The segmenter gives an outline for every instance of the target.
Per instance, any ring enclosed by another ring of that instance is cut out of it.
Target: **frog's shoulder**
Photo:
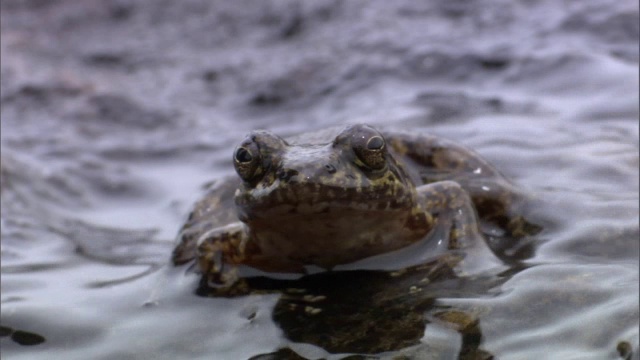
[[[239,180],[234,176],[228,176],[217,180],[209,184],[205,185],[206,193],[194,206],[178,235],[178,242],[173,254],[173,260],[174,264],[181,264],[192,260],[195,256],[197,239],[203,234],[215,228],[227,225],[232,223],[238,221],[234,203],[234,194],[239,184]]]

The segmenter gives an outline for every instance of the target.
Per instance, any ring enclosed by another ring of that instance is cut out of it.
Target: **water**
[[[437,134],[475,149],[542,204],[537,215],[550,221],[536,243],[534,253],[519,265],[453,283],[435,281],[418,303],[402,295],[387,301],[369,295],[375,288],[336,292],[330,306],[388,310],[376,315],[394,350],[378,357],[406,354],[410,358],[499,358],[638,359],[638,3],[629,1],[437,1],[414,5],[413,2],[66,2],[2,1],[1,83],[2,302],[0,341],[3,359],[246,359],[288,348],[305,358],[343,358],[302,340],[314,337],[281,310],[288,304],[277,293],[220,299],[195,295],[198,279],[183,268],[166,267],[176,234],[204,184],[231,172],[231,151],[250,129],[267,128],[284,136],[356,121]],[[321,277],[306,280],[319,289],[349,289],[349,280]],[[469,320],[465,332],[441,320],[455,315]],[[378,352],[367,342],[334,353]],[[327,317],[305,324],[320,327]]]

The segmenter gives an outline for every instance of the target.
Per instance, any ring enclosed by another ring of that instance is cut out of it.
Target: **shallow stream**
[[[367,358],[451,359],[638,359],[639,348],[639,164],[639,18],[637,1],[364,1],[30,1],[8,0],[1,4],[1,231],[2,239],[0,345],[3,359],[268,359]],[[531,242],[532,251],[517,265],[504,264],[473,277],[435,284],[419,302],[393,307],[406,299],[372,304],[371,291],[361,277],[311,278],[308,285],[334,295],[323,316],[357,314],[381,326],[371,334],[353,333],[353,341],[337,345],[326,335],[340,332],[331,321],[282,316],[286,300],[277,293],[230,298],[197,296],[198,276],[167,264],[178,230],[207,182],[232,173],[231,150],[251,129],[266,128],[283,136],[356,122],[433,134],[451,139],[477,151],[540,204],[535,213],[546,221],[544,230]]]

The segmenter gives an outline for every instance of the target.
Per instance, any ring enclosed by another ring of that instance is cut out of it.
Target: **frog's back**
[[[397,161],[403,164],[416,185],[432,183],[438,181],[451,180],[459,182],[464,187],[473,179],[477,181],[492,182],[505,187],[509,182],[494,167],[475,152],[452,141],[431,134],[399,131],[382,131],[385,138],[389,144],[393,155]]]

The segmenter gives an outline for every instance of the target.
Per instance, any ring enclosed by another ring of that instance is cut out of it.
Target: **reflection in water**
[[[231,288],[210,288],[204,278],[197,292],[200,296],[230,297],[248,294],[278,292],[281,296],[273,311],[272,318],[291,342],[315,345],[331,353],[349,353],[374,354],[405,349],[420,344],[422,352],[443,352],[440,348],[429,348],[429,344],[420,343],[431,323],[454,330],[460,335],[461,343],[458,352],[460,358],[469,359],[490,358],[490,354],[480,348],[482,341],[479,320],[474,314],[448,306],[439,305],[437,300],[441,298],[470,298],[491,296],[490,290],[505,282],[514,273],[468,277],[458,275],[455,268],[463,261],[463,255],[450,253],[424,264],[393,272],[361,270],[319,273],[292,280],[280,280],[264,277],[250,277]]]
[[[4,326],[0,326],[0,337],[9,337],[16,343],[20,345],[26,346],[37,345],[45,342],[46,340],[44,337],[38,334],[30,332],[19,330]]]

